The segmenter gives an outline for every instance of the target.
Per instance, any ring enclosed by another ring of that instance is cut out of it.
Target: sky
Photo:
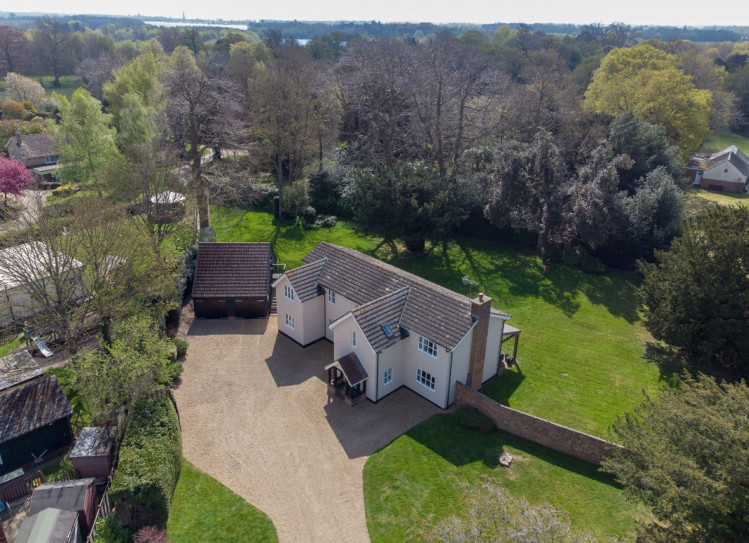
[[[525,22],[574,23],[578,24],[622,22],[633,25],[696,26],[723,25],[749,26],[749,2],[742,0],[721,5],[722,9],[716,9],[708,2],[701,0],[371,0],[325,0],[314,2],[307,0],[226,0],[215,3],[202,0],[129,0],[125,2],[109,2],[98,0],[34,0],[34,11],[73,14],[77,13],[100,14],[182,17],[183,11],[187,18],[250,20],[264,19],[326,21],[432,22],[436,23],[459,22],[485,23],[506,22]]]

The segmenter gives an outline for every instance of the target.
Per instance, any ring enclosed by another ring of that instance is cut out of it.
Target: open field
[[[203,540],[215,543],[272,543],[278,541],[275,528],[267,516],[216,480],[202,472],[184,459],[182,465],[180,475],[172,501],[167,527],[170,543],[194,542],[198,533]]]
[[[60,87],[54,87],[54,76],[43,76],[41,79],[41,83],[47,94],[54,94],[63,95],[70,99],[72,94],[79,86],[73,75],[60,76]],[[7,100],[5,78],[0,79],[0,103]],[[40,82],[40,77],[31,77],[35,81]]]
[[[749,138],[744,137],[729,130],[722,130],[724,131],[713,132],[708,135],[699,148],[697,152],[711,154],[720,151],[731,145],[735,145],[746,154],[749,155]]]
[[[521,496],[535,504],[548,503],[567,512],[574,528],[602,537],[633,538],[637,519],[646,514],[645,510],[626,500],[622,491],[609,476],[600,473],[591,465],[502,432],[480,434],[458,425],[455,415],[436,415],[408,432],[380,451],[370,457],[364,469],[364,484],[369,533],[373,543],[402,541],[409,530],[434,514],[434,520],[463,515],[464,506],[461,502],[464,483],[473,484],[483,476],[495,477],[514,496]],[[507,450],[515,457],[510,469],[498,466],[498,455]]]

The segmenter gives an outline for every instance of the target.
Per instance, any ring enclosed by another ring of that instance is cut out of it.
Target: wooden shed
[[[117,426],[109,427],[86,427],[82,429],[70,456],[76,474],[78,478],[93,477],[108,477],[112,469],[114,448],[117,434]]]
[[[84,538],[90,533],[96,516],[97,508],[97,495],[94,477],[60,482],[45,483],[34,489],[29,506],[29,515],[38,514],[48,508],[54,508],[78,513],[78,519],[81,532]]]
[[[12,502],[31,493],[28,484],[27,486],[25,472],[21,467],[0,477],[0,502]]]
[[[23,519],[13,543],[81,543],[83,539],[78,522],[78,513],[73,511],[66,511],[56,508],[49,508]]]
[[[73,411],[55,376],[44,376],[15,387],[0,392],[0,475],[10,472],[24,465],[38,460],[46,454],[68,445],[74,440],[69,421]]]
[[[39,377],[43,375],[43,371],[28,351],[23,351],[0,358],[0,392]]]
[[[272,274],[277,260],[269,243],[200,243],[192,294],[196,317],[213,318],[265,318],[270,314]]]

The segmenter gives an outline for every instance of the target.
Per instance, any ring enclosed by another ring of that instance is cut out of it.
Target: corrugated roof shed
[[[26,350],[0,358],[0,392],[4,390],[43,375],[43,372],[31,355]]]
[[[76,511],[65,511],[54,508],[48,508],[24,519],[14,540],[15,543],[68,543],[72,532],[76,529],[78,514]]]
[[[29,508],[29,513],[34,514],[48,508],[55,508],[70,511],[77,511],[84,510],[86,502],[86,497],[89,487],[94,484],[95,478],[86,478],[59,482],[45,483],[34,489]]]
[[[268,296],[270,291],[270,274],[273,257],[272,249],[269,243],[208,243],[204,242],[199,244],[198,256],[192,295],[196,298],[237,298],[252,297],[256,298]]]
[[[73,411],[66,397],[55,376],[45,376],[4,392],[0,393],[0,444],[9,441],[53,422],[72,415]]]

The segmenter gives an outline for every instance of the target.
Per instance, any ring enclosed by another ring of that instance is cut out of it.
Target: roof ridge
[[[327,242],[320,242],[318,246],[324,244],[332,248],[340,249],[354,257],[363,259],[385,270],[397,275],[405,280],[411,281],[417,285],[448,296],[457,301],[462,302],[470,302],[470,298],[419,276],[373,257],[350,248],[340,246]]]
[[[407,285],[398,289],[365,303],[358,306],[352,310],[352,313],[362,310],[370,306],[380,302],[388,298],[399,294],[406,289],[408,292],[406,298],[407,299],[410,293],[411,285]]]

